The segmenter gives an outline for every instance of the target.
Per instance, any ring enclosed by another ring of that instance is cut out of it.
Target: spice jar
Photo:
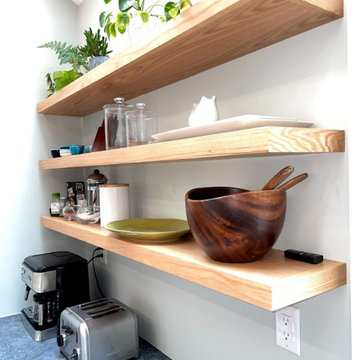
[[[107,183],[107,179],[105,175],[101,174],[98,169],[95,169],[93,173],[88,176],[87,180],[88,202],[88,206],[92,207],[93,206],[100,206],[100,198],[99,185]]]
[[[151,136],[157,132],[157,119],[155,111],[145,109],[145,103],[136,103],[136,110],[131,110],[126,112],[127,138],[127,145],[132,146],[146,144],[155,140]]]
[[[103,107],[104,111],[105,121],[105,142],[106,150],[117,148],[126,147],[127,145],[127,129],[126,125],[125,112],[133,108],[133,105],[129,105],[124,103],[124,98],[120,97],[116,97],[114,100],[115,104],[110,104]]]
[[[50,208],[50,212],[51,216],[59,216],[60,214],[60,193],[52,193],[51,200]]]

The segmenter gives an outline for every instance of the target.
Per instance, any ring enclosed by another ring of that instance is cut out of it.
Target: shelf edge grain
[[[235,298],[267,310],[272,311],[306,299],[346,284],[346,264],[326,259],[321,265],[312,265],[285,259],[282,251],[273,250],[261,260],[252,263],[240,264],[232,264],[220,263],[210,260],[190,236],[185,240],[169,244],[155,245],[144,245],[127,242],[116,237],[110,232],[98,225],[83,225],[76,222],[70,222],[63,219],[46,216],[42,216],[41,223],[44,227],[104,249],[138,262]]]
[[[335,130],[308,128],[268,127],[255,128],[190,138],[117,149],[43,160],[39,160],[39,169],[44,170],[80,167],[117,165],[190,160],[194,160],[246,156],[317,153],[340,152],[345,152],[345,132],[341,130]]]

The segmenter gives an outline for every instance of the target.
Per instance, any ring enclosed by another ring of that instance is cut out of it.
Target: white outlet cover
[[[276,344],[300,356],[300,310],[292,306],[278,310],[275,314],[276,318]]]

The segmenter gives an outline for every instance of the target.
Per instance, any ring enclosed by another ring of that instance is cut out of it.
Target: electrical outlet
[[[300,356],[300,310],[294,307],[290,306],[279,310],[275,312],[276,320],[276,344]]]
[[[107,265],[107,250],[103,249],[102,248],[102,253],[103,255],[100,259],[100,260],[103,264]]]

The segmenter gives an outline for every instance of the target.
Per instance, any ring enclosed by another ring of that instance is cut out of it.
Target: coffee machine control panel
[[[23,263],[21,267],[21,277],[24,283],[35,292],[40,293],[52,291],[56,291],[56,270],[54,270],[43,272],[34,272],[27,266]]]

